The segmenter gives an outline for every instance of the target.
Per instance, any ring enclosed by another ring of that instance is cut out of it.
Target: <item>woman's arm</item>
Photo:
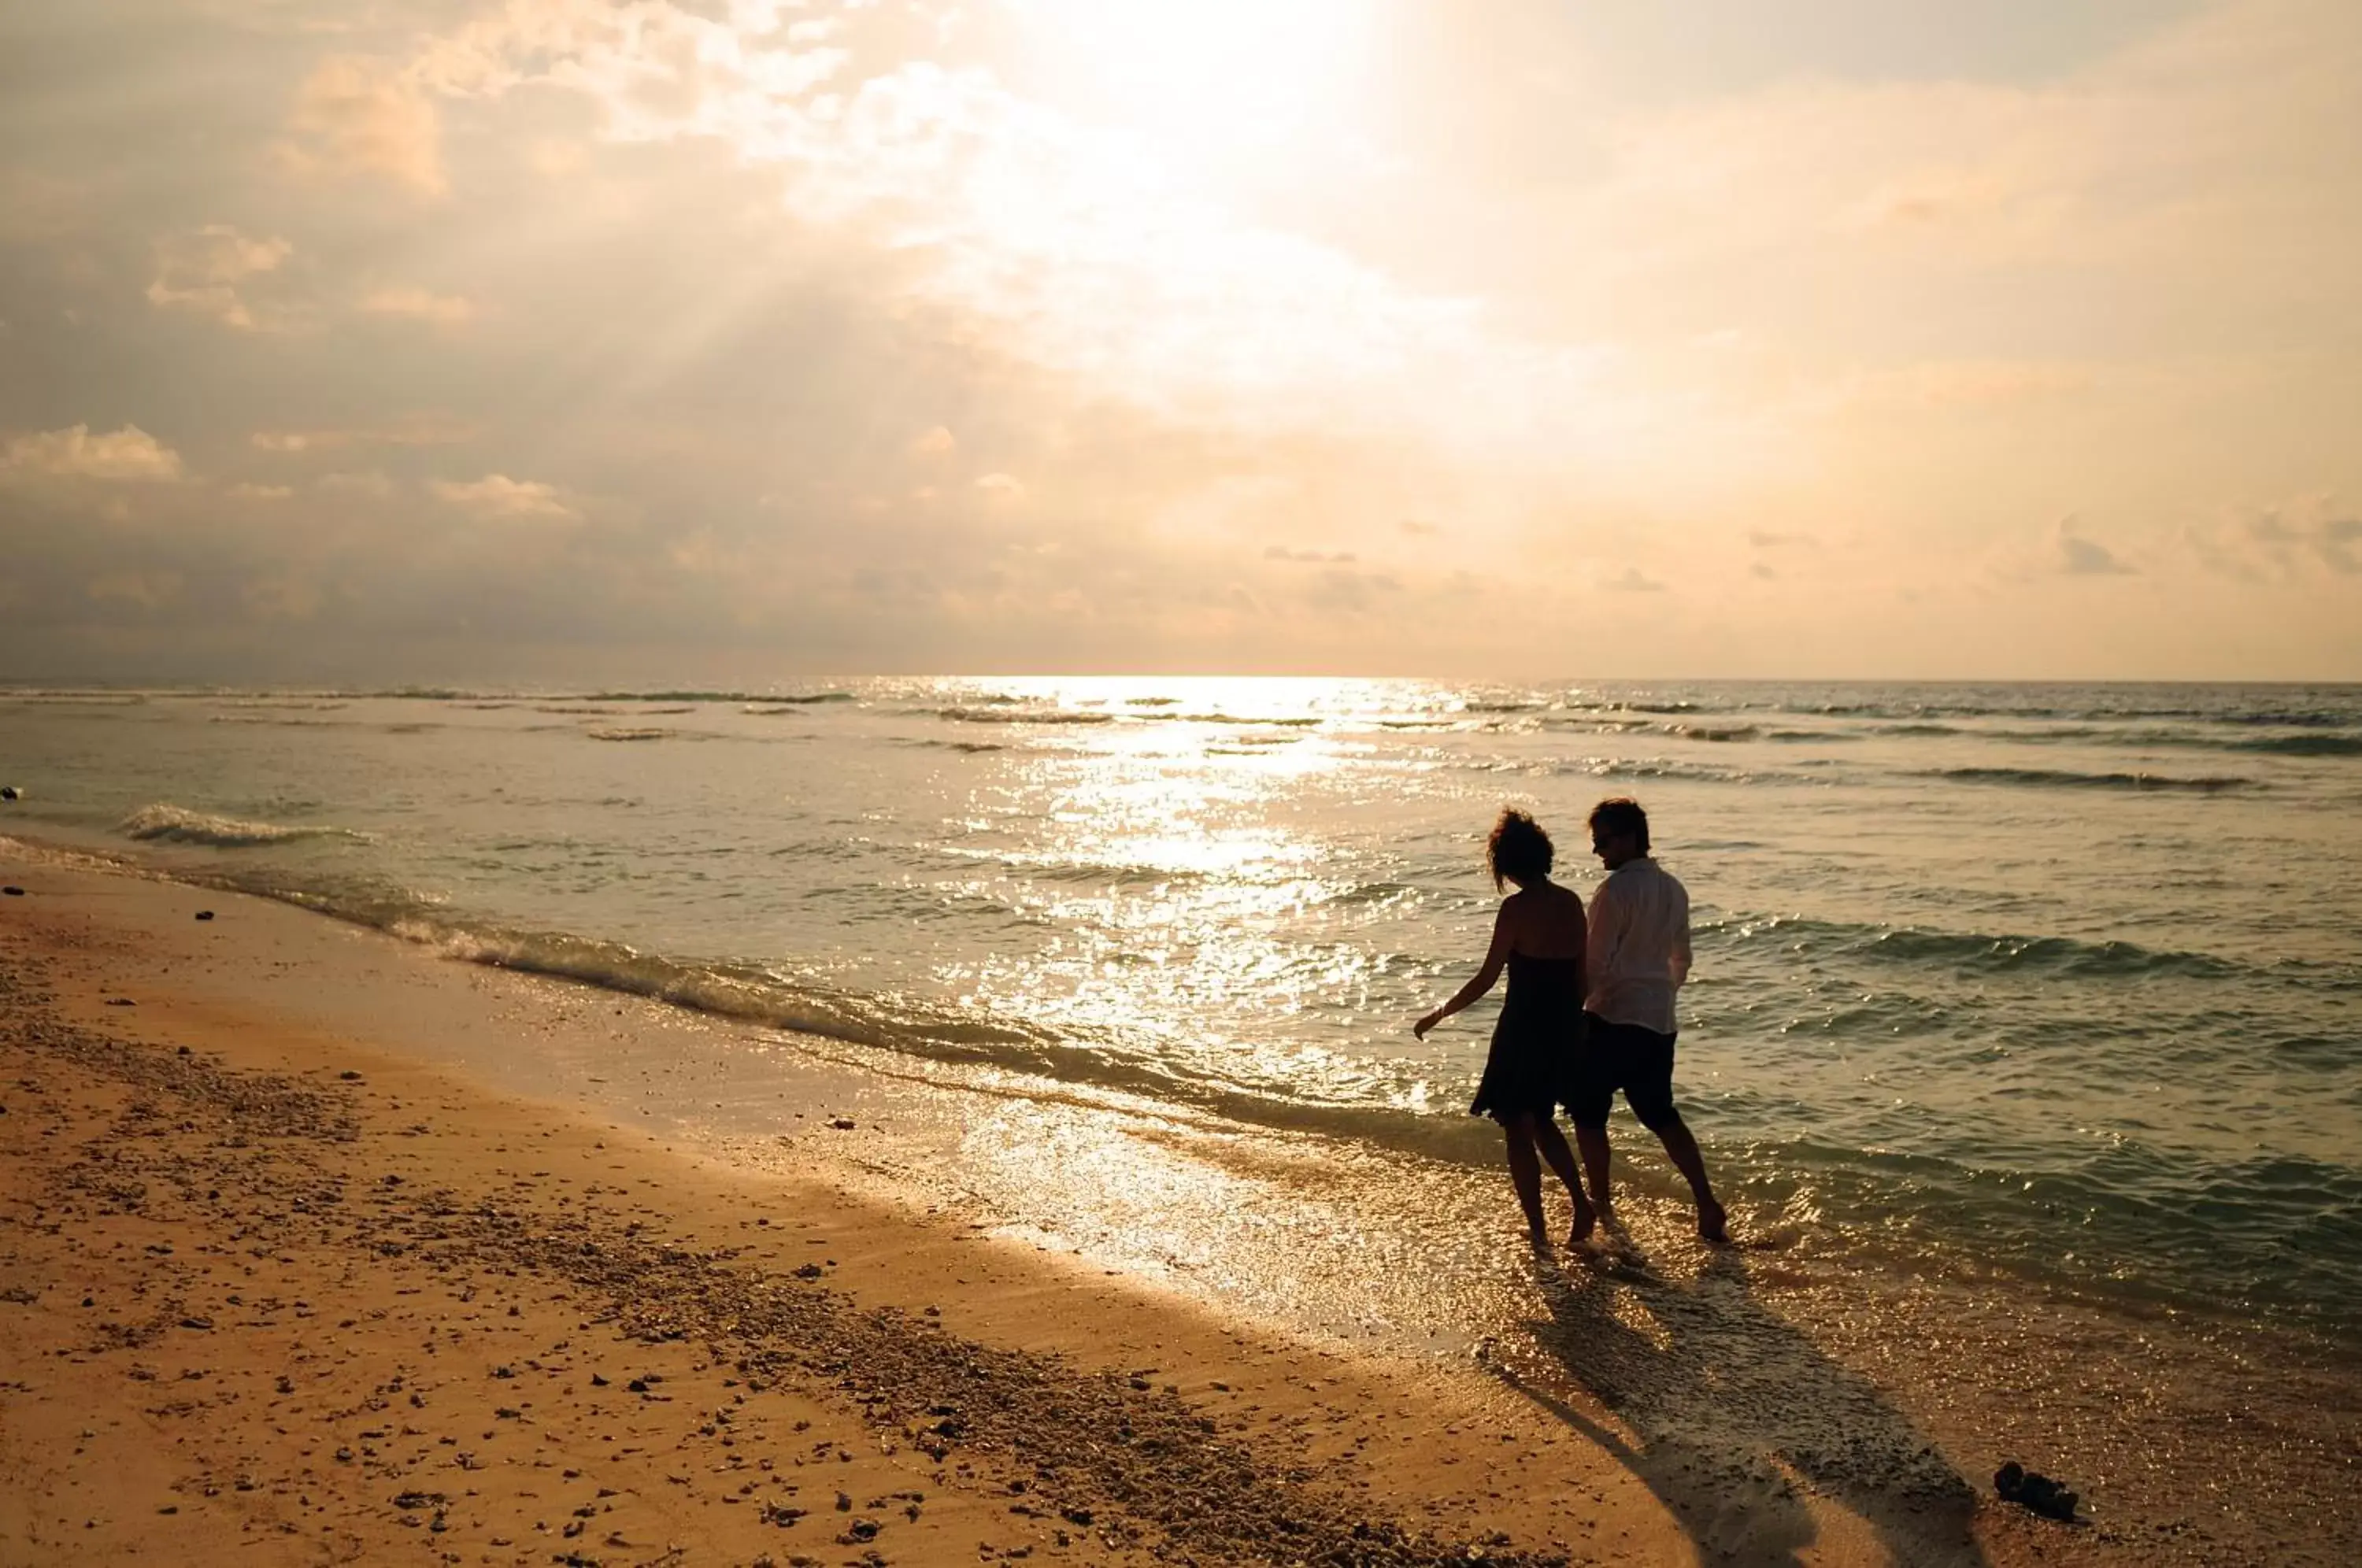
[[[1478,973],[1446,1003],[1418,1020],[1414,1026],[1414,1036],[1421,1039],[1442,1020],[1460,1011],[1486,994],[1494,985],[1505,965],[1512,944],[1508,905],[1505,903],[1497,917],[1490,948]]]

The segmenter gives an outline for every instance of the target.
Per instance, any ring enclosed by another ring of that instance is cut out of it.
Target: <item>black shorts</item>
[[[1676,1033],[1661,1033],[1641,1026],[1608,1021],[1586,1012],[1587,1035],[1575,1062],[1565,1103],[1571,1119],[1577,1127],[1605,1127],[1617,1091],[1621,1089],[1638,1120],[1654,1131],[1680,1123],[1671,1091]]]

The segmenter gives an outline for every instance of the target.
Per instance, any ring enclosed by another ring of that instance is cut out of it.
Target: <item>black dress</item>
[[[1583,998],[1580,991],[1581,960],[1574,958],[1540,958],[1512,952],[1507,960],[1507,990],[1492,1039],[1489,1055],[1469,1112],[1489,1115],[1501,1123],[1524,1113],[1548,1120],[1567,1091],[1584,1034]]]

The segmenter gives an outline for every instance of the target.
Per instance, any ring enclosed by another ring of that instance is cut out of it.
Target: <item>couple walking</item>
[[[1450,999],[1414,1024],[1417,1037],[1487,994],[1506,968],[1509,985],[1471,1113],[1490,1114],[1504,1128],[1513,1184],[1535,1240],[1547,1242],[1540,1169],[1545,1160],[1568,1187],[1574,1207],[1571,1242],[1584,1242],[1610,1207],[1608,1113],[1619,1088],[1640,1122],[1655,1133],[1692,1188],[1700,1236],[1714,1243],[1727,1241],[1725,1210],[1712,1194],[1698,1145],[1673,1105],[1674,996],[1689,972],[1691,955],[1686,890],[1650,857],[1648,816],[1636,801],[1615,798],[1599,803],[1588,817],[1593,850],[1608,871],[1586,911],[1580,895],[1550,880],[1554,848],[1547,834],[1523,811],[1504,810],[1487,842],[1487,862],[1496,885],[1518,888],[1501,905],[1489,950],[1478,973]],[[1553,1115],[1562,1102],[1573,1120],[1589,1195]]]

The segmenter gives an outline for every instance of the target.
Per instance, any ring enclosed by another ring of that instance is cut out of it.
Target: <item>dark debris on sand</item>
[[[619,1331],[640,1339],[689,1341],[735,1364],[752,1386],[786,1386],[858,1411],[869,1424],[943,1461],[958,1456],[995,1474],[1014,1503],[1097,1539],[1190,1564],[1290,1562],[1330,1568],[1561,1568],[1563,1554],[1453,1543],[1418,1533],[1317,1484],[1311,1475],[1217,1434],[1212,1420],[1141,1377],[961,1339],[897,1309],[865,1309],[823,1285],[734,1263],[729,1253],[666,1246],[616,1221],[464,1199],[447,1191],[372,1183],[366,1203],[348,1205],[327,1148],[359,1137],[358,1084],[319,1088],[295,1077],[236,1071],[179,1049],[137,1043],[62,1020],[22,969],[0,968],[0,1024],[35,1053],[125,1084],[136,1092],[129,1117],[196,1121],[225,1157],[248,1156],[237,1177],[251,1192],[281,1199],[315,1243],[435,1264],[530,1270],[605,1301]],[[144,1180],[176,1176],[140,1168],[142,1139],[127,1138],[86,1145],[65,1178],[72,1186],[137,1205]]]

